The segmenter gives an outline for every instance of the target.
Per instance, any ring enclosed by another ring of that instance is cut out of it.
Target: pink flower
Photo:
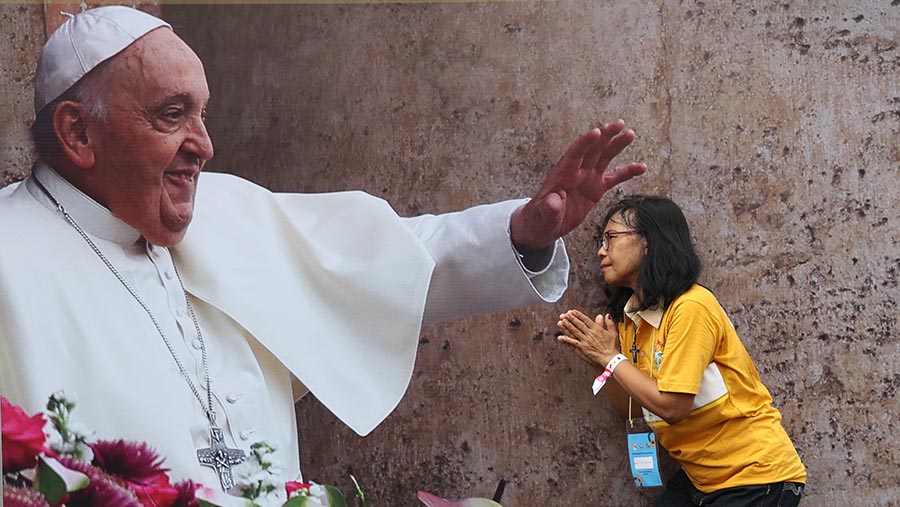
[[[471,498],[455,501],[442,498],[422,490],[417,492],[417,498],[428,507],[502,507],[499,503],[483,498]]]
[[[20,407],[11,404],[7,398],[0,396],[0,417],[2,424],[2,469],[4,473],[16,472],[36,466],[38,454],[47,450],[45,447],[46,437],[43,430],[45,423],[44,415],[39,413],[30,418]]]
[[[162,467],[163,460],[152,447],[144,443],[129,442],[121,439],[113,441],[100,441],[91,445],[94,454],[93,465],[122,480],[136,495],[138,499],[144,507],[172,507],[179,496],[179,490],[171,485],[167,473],[168,469]]]
[[[164,459],[151,447],[145,443],[130,442],[121,439],[112,441],[102,440],[90,445],[94,455],[92,464],[111,474],[130,482],[141,483],[145,482],[158,483],[160,477],[167,477],[168,469],[161,467]]]
[[[49,504],[43,496],[32,488],[20,488],[7,485],[3,489],[3,493],[2,498],[4,507],[50,507]]]
[[[288,498],[292,498],[296,492],[299,495],[308,496],[309,492],[309,489],[312,485],[312,483],[299,482],[295,481],[289,481],[285,483],[285,490]]]
[[[109,474],[97,467],[69,457],[58,458],[62,465],[71,470],[75,470],[88,475],[90,482],[89,486],[85,489],[73,492],[69,498],[63,501],[67,507],[94,507],[98,506],[111,507],[142,507],[142,503],[138,500],[137,496],[127,485],[124,481]]]

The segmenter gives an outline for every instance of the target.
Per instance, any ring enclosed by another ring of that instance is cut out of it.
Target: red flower
[[[306,490],[304,493],[308,494],[308,490],[312,485],[312,483],[308,483],[292,481],[285,482],[285,488],[288,499],[292,497],[292,493],[299,491]]]
[[[45,420],[43,414],[37,414],[30,418],[20,407],[11,404],[7,398],[0,396],[0,420],[2,420],[2,459],[2,469],[3,473],[15,472],[34,467],[37,461],[38,454],[45,450],[46,437],[43,431]]]
[[[153,481],[156,483],[145,482],[141,483],[127,482],[128,486],[133,490],[144,507],[171,507],[179,497],[179,490],[175,487],[171,486],[167,477],[163,475],[158,477]]]
[[[191,480],[188,479],[175,484],[174,486],[178,492],[178,496],[173,504],[173,507],[199,507],[199,503],[196,497],[196,492],[202,485]]]

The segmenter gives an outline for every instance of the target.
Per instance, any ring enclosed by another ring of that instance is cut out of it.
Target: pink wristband
[[[627,359],[623,354],[618,354],[612,358],[606,366],[605,370],[598,376],[594,380],[592,387],[593,394],[596,395],[603,387],[608,379],[614,372],[614,371],[619,364]]]

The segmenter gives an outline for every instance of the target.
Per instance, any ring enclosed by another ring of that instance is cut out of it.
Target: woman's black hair
[[[639,269],[636,285],[640,291],[639,307],[628,310],[642,310],[657,307],[665,311],[673,300],[689,289],[697,282],[701,269],[701,262],[694,249],[687,221],[679,207],[671,200],[662,196],[632,195],[623,198],[608,209],[601,227],[601,233],[612,217],[618,213],[625,225],[641,233],[647,244],[647,251]],[[608,311],[617,323],[624,319],[625,305],[634,292],[630,288],[611,286],[608,290]]]

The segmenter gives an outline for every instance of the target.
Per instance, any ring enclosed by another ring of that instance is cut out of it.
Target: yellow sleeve
[[[657,355],[662,351],[657,374],[657,381],[660,391],[695,394],[699,393],[700,385],[704,371],[713,359],[714,353],[722,337],[721,324],[708,307],[699,301],[692,300],[676,301],[667,310],[655,341],[653,354]]]

